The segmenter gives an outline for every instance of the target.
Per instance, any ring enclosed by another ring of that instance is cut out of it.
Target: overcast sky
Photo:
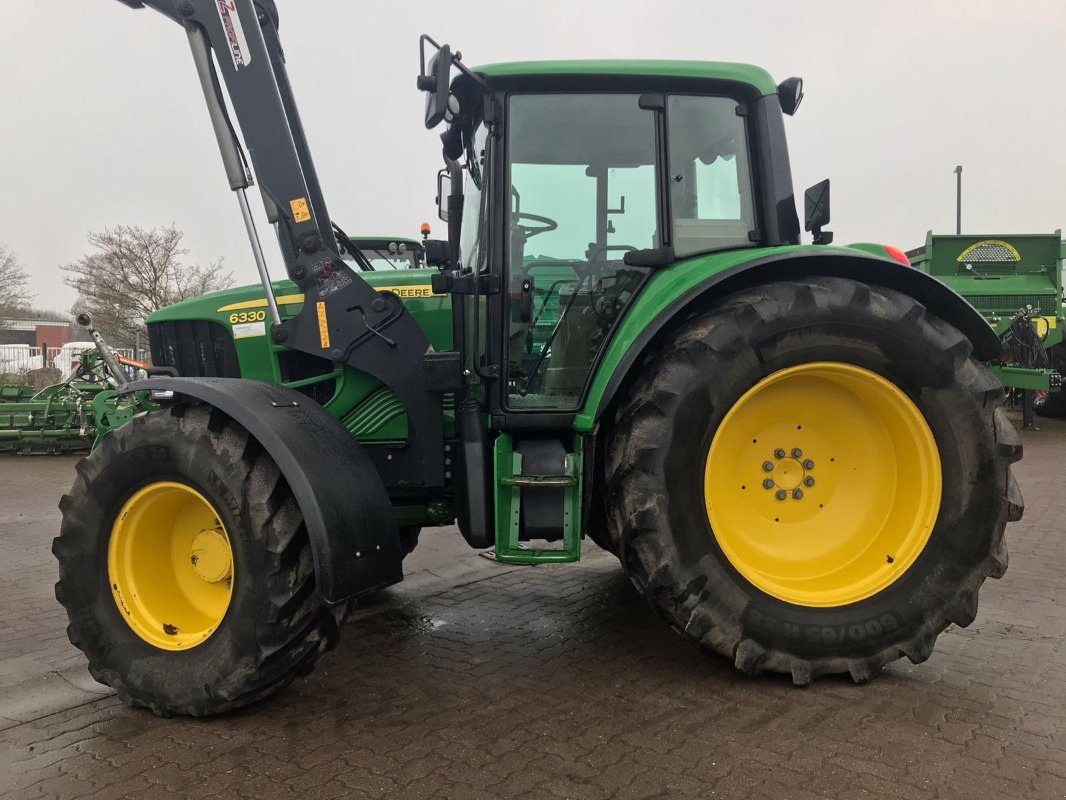
[[[1049,232],[1066,225],[1066,2],[988,0],[787,2],[776,0],[655,2],[538,2],[277,0],[290,74],[332,217],[350,233],[416,235],[420,221],[434,218],[434,176],[441,163],[438,139],[422,125],[423,100],[415,88],[418,34],[427,32],[461,50],[467,63],[566,58],[668,58],[743,61],[765,66],[778,81],[793,74],[804,77],[806,98],[797,116],[786,121],[797,192],[826,176],[832,178],[835,241],[880,241],[908,248],[922,243],[926,229],[953,232],[956,164],[964,165],[963,231],[979,232]],[[185,38],[178,26],[154,12],[130,10],[114,0],[0,0],[0,197],[0,240],[22,257],[41,306],[65,310],[74,298],[58,268],[85,253],[85,232],[120,223],[153,226],[174,223],[185,232],[191,260],[204,262],[220,257],[242,284],[256,278],[237,206],[223,175]],[[282,277],[282,264],[255,198],[274,277]]]

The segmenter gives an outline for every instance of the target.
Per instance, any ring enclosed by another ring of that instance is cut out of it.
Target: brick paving
[[[1066,611],[1063,607],[1066,572],[1066,424],[1043,421],[1043,430],[1025,437],[1026,457],[1018,467],[1027,503],[1025,520],[1008,528],[1011,567],[1003,580],[986,583],[975,625],[946,632],[926,664],[896,663],[866,687],[828,678],[798,690],[785,678],[747,678],[723,660],[702,657],[658,621],[622,575],[616,561],[589,547],[581,565],[503,569],[462,548],[447,531],[427,533],[410,566],[417,579],[356,614],[339,646],[312,675],[271,700],[237,714],[205,720],[161,719],[123,707],[114,697],[84,693],[78,705],[39,712],[31,721],[2,720],[13,688],[48,672],[75,684],[79,658],[62,636],[65,619],[51,597],[54,569],[48,549],[58,518],[54,503],[70,481],[71,458],[0,460],[0,672],[0,796],[6,799],[95,797],[400,798],[797,798],[1066,798]]]

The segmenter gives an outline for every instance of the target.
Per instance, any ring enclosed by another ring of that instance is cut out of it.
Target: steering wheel
[[[516,212],[513,216],[513,227],[522,235],[524,242],[539,234],[552,231],[558,228],[558,223],[550,218],[543,216],[525,212]],[[537,223],[541,223],[539,227],[532,227],[520,224],[523,219]]]

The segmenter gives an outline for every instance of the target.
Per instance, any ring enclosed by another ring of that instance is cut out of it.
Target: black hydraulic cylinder
[[[223,105],[222,92],[213,64],[208,40],[202,28],[194,23],[187,23],[186,29],[195,66],[201,85],[229,184],[232,190],[248,188],[251,184],[251,180],[240,153],[234,132],[230,125]]]

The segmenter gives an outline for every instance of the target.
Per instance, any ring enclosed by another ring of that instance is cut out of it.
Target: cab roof
[[[760,67],[746,64],[725,62],[669,60],[571,60],[567,61],[534,61],[491,64],[477,67],[471,70],[488,78],[506,78],[556,76],[622,76],[697,79],[737,82],[751,85],[763,96],[777,94],[776,84],[767,71]]]

